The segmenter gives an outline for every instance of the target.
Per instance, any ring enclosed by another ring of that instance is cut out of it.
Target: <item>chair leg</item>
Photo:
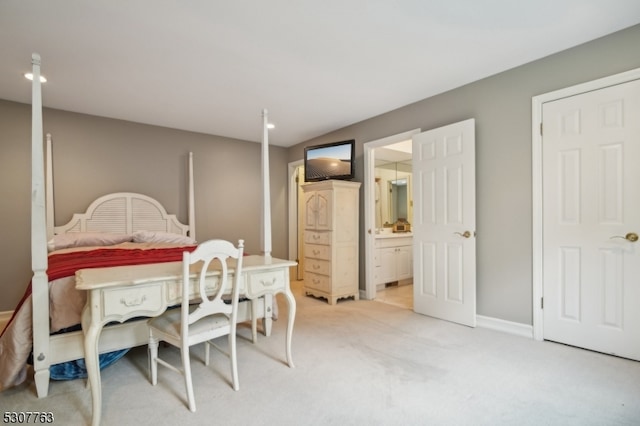
[[[205,348],[205,365],[208,366],[209,366],[210,354],[210,343],[207,341],[204,342]]]
[[[252,341],[254,344],[257,343],[257,319],[258,315],[257,312],[258,304],[257,306],[258,300],[262,300],[264,299],[253,300],[253,298],[250,302],[251,312],[251,323],[252,337]]]
[[[158,339],[151,335],[150,336],[148,346],[148,367],[150,371],[151,378],[151,382],[154,387],[157,383],[157,366],[158,348],[159,344]]]
[[[232,379],[232,384],[235,391],[239,391],[239,384],[237,362],[236,339],[236,334],[232,327],[232,331],[229,335],[229,345],[231,365]]]
[[[188,403],[190,411],[194,412],[196,411],[196,407],[193,388],[192,378],[190,364],[190,358],[189,347],[185,344],[181,349],[181,353],[183,365],[183,372],[185,379],[185,384],[187,393]]]

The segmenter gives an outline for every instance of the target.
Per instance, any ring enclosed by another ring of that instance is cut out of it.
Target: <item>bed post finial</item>
[[[271,257],[271,222],[270,199],[270,188],[269,165],[268,131],[268,113],[266,109],[262,109],[263,126],[262,147],[262,173],[263,191],[262,214],[262,252],[265,257]]]

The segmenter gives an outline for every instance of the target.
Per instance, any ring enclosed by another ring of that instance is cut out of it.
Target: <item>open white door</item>
[[[414,312],[474,327],[476,323],[476,292],[475,195],[475,119],[464,121],[421,133],[413,137],[413,160],[414,194],[414,218],[413,228],[414,250]]]

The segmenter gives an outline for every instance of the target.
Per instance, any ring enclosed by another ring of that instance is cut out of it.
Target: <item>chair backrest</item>
[[[237,249],[230,241],[216,239],[203,242],[192,252],[184,252],[183,257],[182,328],[182,336],[187,335],[189,325],[206,316],[221,313],[231,316],[234,323],[236,319],[243,257],[244,241],[239,239]],[[192,272],[192,267],[198,263],[196,270],[197,279],[195,287],[195,294],[190,294],[191,285],[189,283]],[[229,266],[227,261],[230,257],[235,259],[234,271],[232,279],[229,275]],[[193,312],[189,313],[189,304],[195,300],[199,300],[199,305]],[[222,296],[231,295],[231,303],[226,303]]]

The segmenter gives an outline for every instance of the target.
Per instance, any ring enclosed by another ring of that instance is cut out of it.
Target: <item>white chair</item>
[[[196,411],[190,363],[190,346],[205,342],[205,364],[209,366],[209,345],[213,346],[230,357],[233,389],[239,390],[236,350],[236,328],[240,281],[244,244],[243,240],[239,240],[237,249],[231,242],[220,240],[210,240],[200,244],[193,252],[183,253],[183,278],[181,307],[167,311],[160,316],[149,319],[149,358],[152,384],[157,385],[157,365],[161,364],[183,375],[185,379],[189,408],[192,412]],[[182,370],[157,357],[159,341],[163,341],[181,349]],[[229,352],[224,351],[210,340],[228,335]],[[189,278],[193,269],[197,270],[197,280],[194,293],[190,294]],[[236,259],[233,277],[229,276],[227,261],[228,257]],[[212,270],[217,270],[221,273],[214,278],[205,276]]]

